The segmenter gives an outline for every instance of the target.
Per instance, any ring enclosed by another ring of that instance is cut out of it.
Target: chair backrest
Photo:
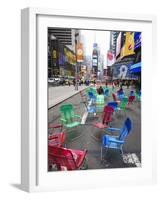
[[[127,105],[128,99],[127,97],[124,97],[121,102],[119,106],[121,109],[125,109],[126,105]]]
[[[130,119],[131,118],[127,118],[125,121],[123,126],[120,132],[119,140],[120,140],[124,141],[126,137],[127,137],[130,132],[132,128],[132,123]]]
[[[102,119],[102,123],[105,124],[109,123],[112,119],[112,115],[114,111],[114,108],[110,106],[105,106],[103,112]]]
[[[132,103],[134,101],[135,97],[136,96],[129,96],[128,99],[128,103]]]
[[[112,95],[113,99],[116,103],[117,99],[117,98],[115,94],[113,92]]]
[[[114,110],[116,110],[118,106],[118,103],[114,101],[115,102],[108,102],[108,104],[107,105],[111,107],[113,107]]]
[[[104,90],[104,95],[107,96],[109,95],[109,90],[110,89],[106,88]]]
[[[72,153],[69,149],[64,148],[60,147],[56,147],[48,145],[48,155],[49,163],[53,163],[57,165],[58,169],[61,169],[61,167],[66,167],[67,170],[72,170],[77,169],[76,163]]]
[[[95,99],[96,97],[92,91],[90,91],[89,90],[88,95],[90,99]]]
[[[104,105],[105,101],[104,99],[104,95],[100,94],[101,95],[97,95],[96,98],[96,104],[101,105],[99,104],[103,105],[102,104]]]
[[[66,121],[66,123],[70,123],[72,120],[74,116],[74,110],[72,104],[65,104],[61,106],[60,109],[61,117],[65,119]]]
[[[130,95],[128,96],[134,96],[135,95],[133,89],[131,92],[130,90]]]

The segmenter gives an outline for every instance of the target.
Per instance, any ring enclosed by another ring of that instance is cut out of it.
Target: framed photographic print
[[[34,8],[27,8],[22,10],[21,25],[22,34],[21,40],[22,48],[21,63],[22,67],[21,80],[22,86],[21,90],[22,96],[21,103],[22,119],[21,127],[22,137],[21,144],[22,148],[21,187],[27,191],[47,191],[69,189],[104,187],[129,184],[133,185],[155,183],[156,179],[155,158],[155,132],[153,128],[154,120],[152,106],[152,71],[155,67],[155,16],[141,16],[117,14],[76,12]]]

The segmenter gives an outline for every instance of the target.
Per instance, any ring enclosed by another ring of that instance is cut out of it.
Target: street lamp
[[[77,38],[79,35],[79,33],[75,33],[75,54],[76,58],[75,71],[75,90],[78,90],[78,72],[77,59]]]

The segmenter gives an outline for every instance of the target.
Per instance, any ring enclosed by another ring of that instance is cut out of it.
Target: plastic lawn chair
[[[59,170],[74,170],[81,169],[82,165],[84,164],[87,152],[87,150],[76,150],[59,147],[53,147],[55,146],[48,145],[48,165],[49,169],[52,165],[56,165],[58,171]]]
[[[115,102],[108,102],[107,105],[113,107],[114,111],[117,111],[118,109],[118,103],[114,101]]]
[[[63,130],[63,126],[61,125],[57,125],[49,124],[48,128],[49,128],[50,135],[48,137],[48,144],[50,144],[50,145],[59,147],[63,145],[65,141],[65,135],[66,137],[65,132],[65,130]],[[59,129],[59,131],[57,132],[54,130]]]
[[[128,96],[135,96],[135,94],[133,90],[131,92],[130,90],[130,95]]]
[[[95,122],[94,121],[93,126],[100,129],[104,129],[104,128],[108,127],[109,123],[112,122],[112,115],[114,111],[113,107],[109,106],[105,106],[101,117],[101,122]]]
[[[128,98],[126,97],[124,97],[120,104],[119,103],[118,110],[120,110],[125,111],[126,109],[127,104],[128,102]]]
[[[130,96],[128,97],[128,101],[127,105],[129,105],[133,103],[135,99],[135,96]]]
[[[105,99],[103,94],[100,94],[96,96],[96,104],[95,102],[96,106],[96,113],[102,113],[103,111],[103,109],[105,105]]]
[[[60,119],[62,123],[63,126],[67,128],[72,128],[77,126],[81,124],[80,119],[81,121],[81,117],[80,115],[76,115],[74,112],[74,110],[72,104],[65,104],[60,107],[61,119]]]
[[[139,103],[141,100],[141,91],[137,92],[136,93],[135,95],[137,100]]]
[[[104,96],[107,97],[109,96],[109,90],[110,89],[106,88],[104,90]]]
[[[119,132],[119,136],[114,137],[116,136],[104,135],[102,138],[101,155],[101,159],[102,161],[103,149],[116,149],[120,150],[120,151],[123,156],[123,146],[125,142],[125,140],[129,134],[132,128],[132,123],[130,119],[131,118],[127,118],[124,123],[121,129],[117,128],[113,128],[111,127],[106,129],[109,131],[117,131]]]
[[[88,94],[88,100],[91,101],[93,102],[91,103],[95,103],[96,99],[96,95],[91,91],[89,91]]]

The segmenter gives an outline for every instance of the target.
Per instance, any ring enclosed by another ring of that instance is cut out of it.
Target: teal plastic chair
[[[60,119],[63,126],[67,128],[72,128],[77,126],[81,124],[81,117],[80,115],[76,115],[74,112],[74,109],[72,104],[65,104],[60,107],[61,119]]]

